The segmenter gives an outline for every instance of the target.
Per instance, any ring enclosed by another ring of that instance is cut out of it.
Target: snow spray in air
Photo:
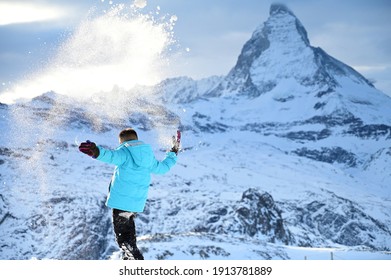
[[[96,9],[90,11],[88,15],[60,47],[54,57],[47,62],[43,69],[32,74],[24,81],[20,82],[8,92],[2,94],[1,98],[3,103],[12,103],[19,99],[30,99],[43,93],[51,91],[64,95],[76,97],[90,97],[97,93],[111,91],[114,86],[124,89],[129,89],[136,85],[152,85],[160,81],[164,76],[165,68],[168,64],[169,48],[175,41],[173,37],[173,27],[176,21],[176,16],[163,16],[157,20],[152,14],[142,14],[136,5],[128,6],[122,4],[113,6],[107,11],[99,15]]]
[[[137,0],[131,5],[111,5],[107,11],[92,10],[69,37],[63,42],[58,51],[42,70],[33,74],[27,79],[19,83],[10,91],[1,96],[3,103],[14,103],[24,99],[29,100],[44,93],[53,92],[57,93],[49,103],[49,106],[38,113],[33,114],[28,106],[17,106],[13,112],[14,128],[12,133],[14,145],[21,147],[29,147],[29,158],[20,164],[23,170],[37,178],[43,192],[47,182],[55,180],[49,178],[59,174],[48,174],[45,168],[49,159],[43,150],[49,139],[59,139],[59,133],[67,124],[72,123],[71,113],[76,120],[78,116],[72,108],[72,102],[77,103],[73,106],[83,108],[83,117],[87,118],[92,130],[102,130],[104,121],[118,123],[119,128],[125,121],[129,121],[129,109],[133,115],[146,114],[161,119],[167,117],[162,113],[162,109],[152,105],[153,97],[151,91],[143,90],[143,86],[156,84],[164,78],[170,56],[170,48],[175,42],[172,31],[176,21],[176,16],[160,16],[156,18],[157,13],[143,14],[140,9],[146,7],[146,1]],[[32,125],[31,117],[44,120],[38,127]],[[20,131],[29,137],[20,137]],[[145,105],[139,107],[141,101]]]

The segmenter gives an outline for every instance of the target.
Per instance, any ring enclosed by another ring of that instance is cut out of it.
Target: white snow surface
[[[198,133],[184,130],[182,151],[178,157],[178,164],[165,176],[153,176],[147,210],[136,219],[140,246],[147,259],[329,259],[332,251],[336,259],[391,259],[388,249],[391,245],[389,237],[380,232],[372,232],[377,250],[364,245],[346,246],[309,234],[308,238],[314,242],[311,248],[297,244],[272,243],[260,235],[253,237],[237,233],[223,234],[194,231],[195,225],[205,223],[210,217],[209,210],[231,207],[241,200],[243,192],[250,188],[270,193],[283,211],[282,216],[288,229],[297,236],[307,235],[294,221],[298,218],[289,210],[292,204],[301,207],[313,201],[329,201],[328,211],[344,211],[332,197],[338,197],[350,200],[368,215],[386,225],[390,225],[391,194],[389,188],[389,176],[377,170],[389,171],[387,163],[379,160],[386,151],[377,153],[376,161],[362,169],[321,162],[294,155],[288,152],[295,144],[291,140],[272,136],[262,136],[255,132],[235,130],[218,133]],[[22,111],[32,128],[23,128],[27,132],[33,132],[30,137],[3,147],[3,159],[1,175],[2,229],[0,237],[4,245],[0,250],[2,259],[46,258],[53,259],[79,258],[82,250],[87,251],[82,258],[119,258],[110,225],[110,211],[103,206],[113,167],[91,159],[78,152],[77,145],[83,140],[88,139],[112,148],[117,145],[116,129],[99,133],[88,128],[74,129],[64,127],[59,131],[44,124],[39,128],[40,118],[36,114],[29,116],[28,111]],[[173,105],[170,109],[179,114],[183,123],[195,112],[211,112],[212,119],[218,119],[218,113],[238,109],[233,104],[221,102],[200,101],[189,105]],[[163,159],[165,147],[160,144],[154,131],[139,131],[140,138],[153,145],[157,158]],[[89,253],[85,245],[91,246],[93,237],[100,240],[99,253]],[[355,144],[360,151],[360,142],[366,142],[353,137],[344,139],[346,147]],[[13,133],[18,135],[17,127],[5,121]],[[319,125],[307,125],[304,129],[317,129]],[[5,148],[12,150],[12,155],[7,158]],[[240,121],[251,117],[238,114]],[[224,219],[217,222],[224,228]],[[107,226],[103,229],[95,229],[103,224]],[[315,148],[321,141],[312,144]],[[363,147],[367,147],[368,143],[362,143]],[[328,141],[341,141],[336,138]],[[226,123],[235,124],[235,120]]]

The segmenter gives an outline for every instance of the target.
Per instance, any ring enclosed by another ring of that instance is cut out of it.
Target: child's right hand
[[[82,142],[79,146],[79,151],[92,157],[93,158],[97,158],[99,155],[100,154],[99,149],[94,142],[90,142],[88,139],[86,142]]]

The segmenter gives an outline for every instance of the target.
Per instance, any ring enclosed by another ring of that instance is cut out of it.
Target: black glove
[[[170,152],[174,152],[177,156],[179,149],[179,148],[175,146],[173,146],[170,151]]]
[[[92,157],[92,158],[96,158],[98,157],[100,153],[99,149],[94,142],[90,142],[88,139],[86,142],[82,142],[79,147],[79,151]]]
[[[180,148],[181,138],[181,133],[178,129],[177,134],[176,138],[175,136],[172,137],[172,141],[173,145],[170,151],[175,153],[177,155]]]

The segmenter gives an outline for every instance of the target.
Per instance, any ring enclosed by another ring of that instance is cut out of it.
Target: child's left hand
[[[171,152],[175,152],[173,153],[178,154],[179,148],[180,150],[181,138],[181,133],[178,129],[177,133],[177,137],[173,136],[173,145],[171,149]]]

